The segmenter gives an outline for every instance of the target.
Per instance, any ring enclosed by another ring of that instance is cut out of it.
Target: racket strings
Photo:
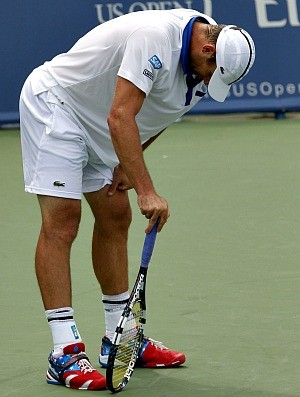
[[[132,338],[131,339],[121,343],[119,346],[117,355],[116,356],[114,364],[114,373],[116,374],[118,370],[118,372],[123,379],[124,373],[124,367],[126,369],[132,357],[132,353],[133,353],[136,346],[136,344],[139,339],[139,335],[137,334]]]
[[[112,380],[115,388],[119,386],[124,380],[128,374],[131,375],[130,371],[133,370],[134,364],[131,369],[130,362],[132,361],[136,362],[135,358],[139,351],[140,346],[142,338],[142,330],[139,331],[138,325],[140,321],[140,319],[143,315],[143,311],[140,305],[139,301],[137,301],[134,306],[130,315],[124,326],[124,328],[120,342],[114,362],[114,368]]]
[[[131,339],[135,337],[138,331],[137,330],[137,323],[136,319],[140,316],[139,315],[138,313],[133,314],[132,312],[125,325],[121,338],[121,343]]]

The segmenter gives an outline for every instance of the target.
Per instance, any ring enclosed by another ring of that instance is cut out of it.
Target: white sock
[[[54,347],[54,352],[58,353],[62,351],[63,347],[67,346],[67,345],[82,341],[81,337],[75,323],[73,315],[74,315],[74,310],[70,307],[57,308],[59,309],[49,310],[45,311],[46,317],[48,321],[52,334],[53,341]]]
[[[105,336],[112,340],[121,315],[128,301],[129,297],[129,292],[127,291],[123,293],[118,295],[102,295],[102,301],[104,306],[105,314],[105,321],[106,329]]]

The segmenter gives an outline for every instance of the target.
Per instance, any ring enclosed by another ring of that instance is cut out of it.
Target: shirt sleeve
[[[145,93],[146,97],[150,92],[154,84],[159,85],[159,80],[163,78],[169,67],[171,56],[171,46],[166,33],[157,28],[151,27],[143,27],[133,32],[128,38],[126,43],[124,55],[117,75],[130,81]]]

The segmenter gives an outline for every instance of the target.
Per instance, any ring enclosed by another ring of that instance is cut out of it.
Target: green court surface
[[[147,288],[148,310],[147,334],[173,348],[186,352],[187,360],[183,368],[154,370],[137,369],[123,394],[127,396],[160,397],[293,397],[300,396],[300,122],[299,115],[291,114],[284,120],[253,114],[238,116],[190,117],[170,127],[144,154],[158,193],[170,202],[171,216],[164,230],[159,234],[149,271]],[[0,348],[1,354],[0,397],[8,397],[109,395],[109,391],[89,392],[72,390],[45,384],[45,375],[51,339],[34,274],[34,251],[40,224],[40,216],[35,197],[23,192],[19,131],[0,131],[1,169],[0,243],[1,248],[0,301],[1,305]],[[81,229],[72,254],[73,302],[78,328],[85,341],[88,355],[97,369],[98,346],[104,330],[104,317],[99,288],[93,276],[90,255],[90,244],[93,220],[84,202]],[[131,285],[138,269],[146,221],[138,212],[135,194],[130,192],[134,215],[130,232],[129,251]]]

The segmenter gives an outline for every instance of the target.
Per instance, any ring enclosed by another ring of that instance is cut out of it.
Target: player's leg
[[[44,305],[46,310],[52,310],[56,308],[67,307],[71,307],[71,288],[70,265],[70,254],[72,245],[77,235],[81,214],[81,200],[38,195],[38,199],[41,211],[42,219],[42,224],[37,246],[35,259],[36,273]]]
[[[118,191],[112,196],[107,195],[109,185],[105,185],[101,190],[95,192],[84,194],[87,200],[95,217],[92,248],[92,254],[94,271],[101,287],[105,314],[105,337],[112,338],[118,321],[121,315],[123,309],[129,297],[128,288],[128,262],[127,249],[128,231],[131,220],[131,210],[127,193]]]
[[[94,233],[93,238],[93,250],[92,254],[95,274],[101,286],[103,294],[102,296],[105,310],[106,334],[102,341],[102,345],[100,349],[99,361],[102,366],[106,366],[108,356],[111,344],[111,340],[118,322],[129,296],[128,289],[128,268],[127,249],[128,231],[131,220],[131,212],[127,192],[122,192],[118,191],[112,196],[107,196],[108,186],[96,192],[85,194],[87,200],[95,217]],[[139,357],[139,365],[146,367],[177,366],[181,364],[185,361],[185,356],[181,353],[175,352],[165,347],[161,343],[149,338],[145,338],[143,342]]]
[[[102,293],[106,295],[118,295],[128,290],[128,266],[127,249],[128,231],[131,221],[131,210],[127,192],[116,191],[115,195],[111,196],[107,195],[109,184],[98,191],[84,194],[91,208],[95,219],[93,235],[92,252],[93,265],[95,274],[101,286]]]
[[[36,251],[36,272],[46,312],[45,313],[51,330],[54,347],[49,356],[49,365],[46,378],[48,383],[65,385],[72,388],[98,389],[106,386],[105,378],[92,367],[84,352],[85,348],[75,324],[71,302],[70,257],[71,246],[77,234],[81,213],[81,190],[82,168],[86,155],[83,141],[75,135],[74,139],[64,139],[63,132],[76,133],[77,126],[71,122],[65,112],[47,103],[47,93],[36,96],[32,93],[30,84],[26,84],[22,92],[20,103],[20,120],[25,186],[26,191],[37,194],[39,199],[42,217],[42,224]],[[61,131],[57,130],[60,125]]]
[[[38,195],[42,218],[42,225],[36,251],[36,273],[42,297],[46,311],[46,316],[51,329],[54,347],[49,357],[49,367],[47,373],[47,382],[53,384],[64,384],[76,389],[82,388],[97,389],[105,387],[105,378],[92,367],[85,353],[85,347],[78,330],[73,315],[71,288],[70,263],[71,247],[76,237],[80,221],[81,211],[81,200],[61,198]],[[64,368],[70,363],[74,363],[70,370]]]

